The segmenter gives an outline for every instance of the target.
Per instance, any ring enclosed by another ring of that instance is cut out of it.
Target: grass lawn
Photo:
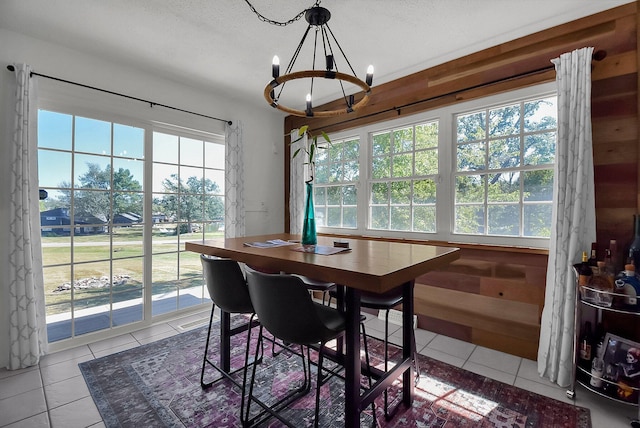
[[[48,315],[70,311],[72,299],[75,309],[91,307],[141,298],[143,291],[144,252],[142,238],[142,227],[119,227],[108,233],[93,235],[73,236],[73,248],[70,236],[42,236],[43,252],[45,295]],[[187,288],[203,286],[202,270],[198,254],[184,251],[184,241],[202,239],[202,233],[182,234],[178,236],[162,232],[154,227],[152,238],[152,248],[151,261],[152,266],[151,291],[154,296]],[[74,280],[79,281],[102,278],[124,278],[124,283],[105,287],[55,291],[60,285],[72,283],[72,266]],[[223,230],[204,234],[207,239],[223,236]]]

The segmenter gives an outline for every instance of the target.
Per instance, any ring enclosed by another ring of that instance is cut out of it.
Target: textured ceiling
[[[277,53],[285,67],[307,26],[304,18],[284,28],[260,21],[243,0],[0,0],[0,27],[59,44],[170,79],[266,107],[262,94],[265,84],[270,80],[272,56]],[[369,63],[375,66],[374,85],[382,83],[506,41],[626,3],[631,0],[322,0],[321,5],[332,12],[329,24],[357,73],[362,79]],[[313,4],[313,0],[250,0],[258,11],[272,20],[286,21]],[[339,94],[334,87],[317,96],[318,102],[336,98]]]

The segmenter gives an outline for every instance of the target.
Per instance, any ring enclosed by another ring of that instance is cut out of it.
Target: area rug
[[[200,387],[200,377],[207,327],[201,327],[166,339],[80,364],[80,368],[106,427],[239,427],[240,390],[227,379],[221,379],[205,390]],[[382,396],[377,401],[375,417],[370,407],[361,415],[361,426],[438,428],[471,427],[523,427],[591,427],[589,410],[571,405],[484,377],[419,354],[420,379],[415,391],[414,405],[410,408],[401,406],[393,419],[386,421],[382,409]],[[258,365],[255,395],[264,401],[272,402],[300,382],[302,375],[300,358],[286,351],[272,354],[272,347],[266,343],[262,362]],[[344,385],[341,377],[332,377],[321,389],[321,406],[320,425],[324,427],[344,427]],[[295,427],[313,426],[315,376],[311,393],[296,401],[281,412]],[[232,367],[240,367],[243,363],[246,335],[232,337]],[[372,366],[382,367],[382,345],[379,340],[368,338]],[[215,359],[218,349],[218,325],[213,326],[210,356]],[[390,389],[390,401],[401,396],[400,383]],[[272,417],[260,426],[272,428],[284,425]],[[207,369],[205,382],[220,377],[214,369]],[[392,346],[391,359],[397,358],[401,350]],[[260,410],[259,406],[252,405],[252,415]],[[233,323],[244,322],[241,318],[235,317]],[[235,375],[241,380],[241,371]]]

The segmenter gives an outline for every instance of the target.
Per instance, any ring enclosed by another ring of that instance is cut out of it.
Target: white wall
[[[9,183],[9,173],[8,153],[12,112],[11,101],[13,97],[14,75],[5,68],[11,63],[27,63],[36,72],[109,90],[215,117],[241,122],[243,126],[245,166],[246,235],[284,232],[283,157],[283,115],[267,106],[260,108],[244,105],[234,100],[217,96],[211,88],[195,88],[154,76],[123,65],[107,62],[102,59],[0,28],[0,114],[2,131],[0,135],[0,183]],[[8,258],[7,249],[8,229],[0,227],[0,350],[7,350],[8,313],[4,305],[7,286],[6,277]],[[192,126],[206,130],[211,124],[210,119],[199,119],[191,116],[166,110],[158,113],[164,118],[173,113],[179,121],[192,120]],[[6,186],[0,186],[0,219],[8,219]],[[5,352],[0,352],[0,368],[5,366]],[[36,78],[41,82],[48,79]],[[140,108],[150,108],[144,104]]]

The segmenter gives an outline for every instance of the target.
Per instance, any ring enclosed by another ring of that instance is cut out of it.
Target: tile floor
[[[204,311],[196,314],[155,325],[142,330],[45,356],[37,367],[16,371],[0,370],[0,427],[23,428],[51,427],[56,428],[93,427],[105,427],[78,368],[78,363],[144,344],[183,332],[182,326],[191,322],[196,327],[208,321],[209,311]],[[573,402],[566,397],[565,390],[539,377],[535,362],[471,344],[427,331],[419,329],[416,334],[416,342],[420,353],[482,375],[566,402]],[[638,416],[638,409],[633,406],[620,404],[594,395],[583,389],[577,389],[575,405],[591,408],[593,428],[613,428],[630,426],[630,420]],[[383,322],[370,315],[367,321],[367,333],[376,336],[383,336]],[[399,331],[395,330],[392,336],[399,340]]]

